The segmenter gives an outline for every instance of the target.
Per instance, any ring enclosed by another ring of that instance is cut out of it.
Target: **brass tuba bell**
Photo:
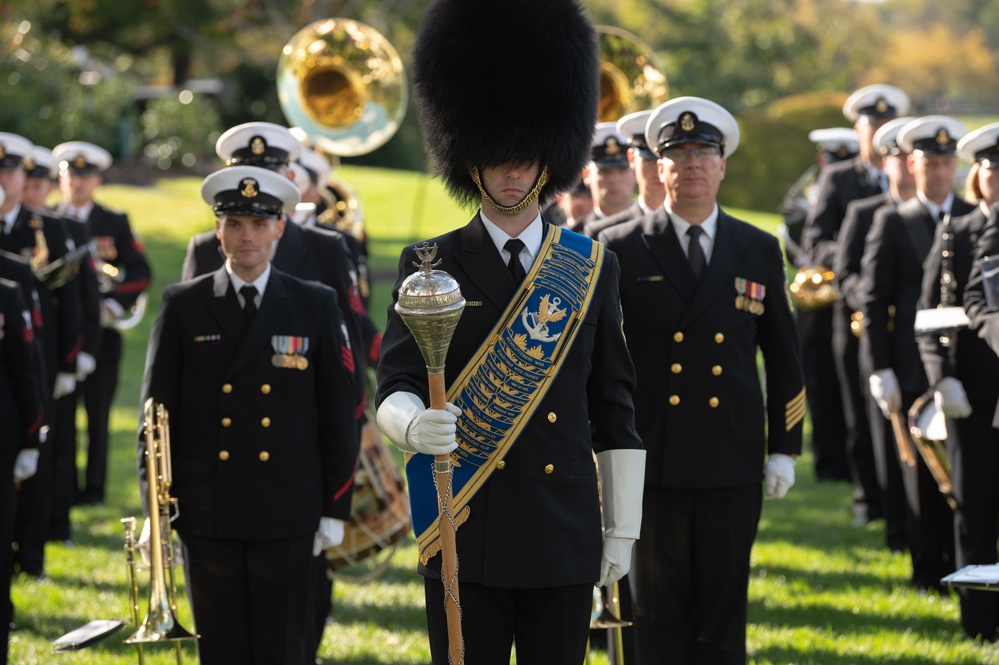
[[[626,114],[654,108],[667,100],[669,95],[667,79],[656,55],[651,48],[635,35],[615,26],[596,26],[599,38],[601,63],[600,72],[600,95],[597,118],[602,122],[615,122]]]
[[[301,127],[322,150],[337,156],[355,156],[368,153],[386,143],[400,127],[408,101],[408,91],[404,67],[397,51],[380,33],[363,23],[351,19],[331,18],[312,23],[301,30],[284,46],[277,68],[277,86],[280,105],[290,124]]]

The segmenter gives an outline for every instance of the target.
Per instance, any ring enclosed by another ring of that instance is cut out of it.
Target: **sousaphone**
[[[620,28],[604,25],[596,27],[599,38],[601,62],[600,71],[600,96],[598,108],[598,119],[602,122],[615,122],[628,113],[654,109],[669,98],[668,82],[660,62],[654,51],[637,36]]]

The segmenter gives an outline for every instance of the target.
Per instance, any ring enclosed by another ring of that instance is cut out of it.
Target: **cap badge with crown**
[[[255,198],[258,194],[259,190],[259,186],[256,180],[252,178],[245,178],[240,183],[240,192],[244,198]]]
[[[681,130],[685,132],[689,132],[693,130],[695,126],[695,120],[693,114],[689,112],[684,112],[680,117],[680,126]]]
[[[264,153],[267,146],[266,142],[263,138],[259,136],[255,136],[251,141],[250,145],[251,151],[254,155],[260,155]]]

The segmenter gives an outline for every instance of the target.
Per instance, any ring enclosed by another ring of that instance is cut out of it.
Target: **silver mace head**
[[[438,247],[436,243],[431,248],[425,241],[422,247],[414,248],[421,263],[412,263],[420,269],[404,279],[399,289],[395,310],[410,330],[420,349],[425,360],[429,374],[443,374],[448,346],[466,303],[461,294],[458,282],[447,272],[433,269],[442,261],[433,262],[437,255]]]

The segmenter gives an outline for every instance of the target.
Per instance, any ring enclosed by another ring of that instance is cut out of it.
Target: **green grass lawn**
[[[798,483],[784,501],[766,501],[754,554],[749,599],[748,643],[751,662],[760,664],[999,663],[999,647],[971,643],[962,637],[956,597],[922,596],[905,586],[910,574],[909,558],[886,551],[882,526],[852,527],[849,485],[817,483],[808,453],[797,464]],[[121,518],[141,513],[133,462],[140,386],[148,330],[158,310],[161,288],[177,279],[189,235],[212,227],[212,216],[198,194],[199,179],[164,180],[149,188],[106,186],[98,198],[128,211],[147,248],[154,273],[148,316],[128,336],[113,414],[108,499],[106,506],[73,508],[74,547],[48,546],[46,580],[16,579],[12,588],[19,630],[11,636],[10,663],[122,664],[137,662],[135,649],[120,642],[132,631],[129,627],[88,650],[53,656],[49,642],[92,619],[129,619]],[[424,623],[422,581],[415,573],[415,547],[410,537],[394,556],[383,575],[368,584],[336,583],[334,619],[325,632],[321,653],[325,662],[349,665],[428,663],[429,655]],[[464,223],[468,215],[448,202],[438,183],[415,174],[346,167],[341,173],[360,193],[368,222],[372,268],[377,280],[371,317],[381,326],[400,249],[413,239],[434,235]],[[773,232],[779,220],[777,215],[729,211]],[[175,663],[170,647],[146,647],[145,663]],[[190,615],[182,599],[180,623],[191,629]],[[193,646],[186,646],[186,662],[195,662]],[[606,665],[606,655],[596,652],[592,662]]]

